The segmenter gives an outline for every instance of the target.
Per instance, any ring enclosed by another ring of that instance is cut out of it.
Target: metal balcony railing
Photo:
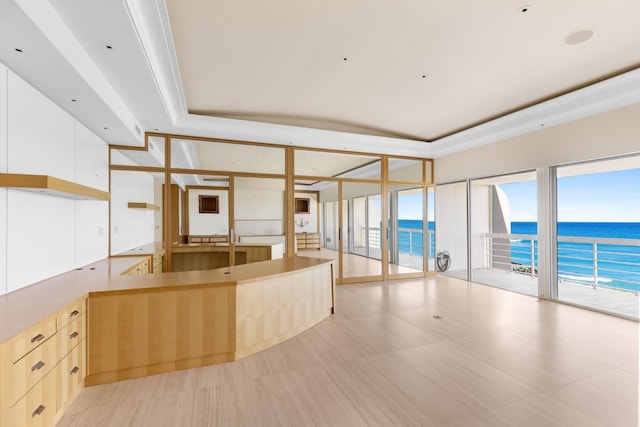
[[[406,228],[398,228],[398,249],[401,254],[406,254],[419,256],[423,256],[423,231],[420,229]],[[381,232],[380,228],[370,227],[368,229],[369,233],[368,240],[370,248],[377,249],[381,249]],[[427,235],[427,246],[429,249],[428,255],[430,259],[435,257],[435,234],[433,230],[428,230]],[[361,230],[361,241],[365,242],[367,229],[363,227]]]
[[[568,236],[557,236],[557,262],[558,280],[606,288],[610,288],[640,293],[640,239],[599,238]],[[486,267],[515,271],[537,277],[538,255],[537,235],[526,235],[495,233],[486,233],[485,240]]]

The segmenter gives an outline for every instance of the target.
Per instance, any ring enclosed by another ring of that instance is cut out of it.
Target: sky
[[[640,223],[640,168],[558,178],[558,222],[635,222]],[[527,181],[500,185],[509,199],[511,210],[511,221],[518,222],[537,222],[536,181]],[[400,203],[400,219],[422,219],[421,195],[417,194],[401,196]],[[429,193],[429,220],[433,221],[433,193]]]
[[[640,222],[640,169],[631,169],[618,171],[598,173],[559,178],[557,187],[558,211],[558,222]],[[516,222],[523,221],[536,221],[536,185],[534,181],[499,185],[505,192],[509,200],[511,208],[511,220]]]
[[[399,199],[399,219],[422,219],[423,212],[422,211],[422,194],[410,194],[408,195],[402,195]],[[434,197],[433,192],[429,192],[427,197],[429,222],[434,220]]]

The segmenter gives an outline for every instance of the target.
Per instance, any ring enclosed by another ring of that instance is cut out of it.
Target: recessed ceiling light
[[[15,51],[21,53],[23,52],[23,50],[19,48],[15,48]]]
[[[585,29],[574,32],[565,38],[565,43],[568,45],[575,45],[583,43],[587,41],[593,37],[594,31],[589,29]]]

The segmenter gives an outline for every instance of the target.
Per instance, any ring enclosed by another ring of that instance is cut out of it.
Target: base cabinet
[[[86,373],[86,347],[83,340],[80,346],[78,345],[67,355],[63,359],[56,367],[56,413],[60,415],[64,413],[83,388],[84,380]]]
[[[320,250],[321,246],[320,245],[320,233],[296,233],[296,246],[298,250],[313,249]]]
[[[53,426],[59,420],[83,387],[86,369],[86,300],[84,298],[69,305],[28,330],[28,335],[21,334],[6,342],[0,346],[0,426],[16,427],[27,426]]]
[[[8,411],[9,415],[7,425],[13,427],[25,426],[32,427],[49,427],[54,425],[56,420],[56,395],[55,391],[56,383],[56,371],[52,370],[25,395]]]

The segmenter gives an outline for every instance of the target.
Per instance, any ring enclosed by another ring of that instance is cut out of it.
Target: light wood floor
[[[345,278],[376,276],[382,276],[382,263],[379,259],[366,257],[361,255],[345,253],[343,255],[344,265],[343,274]],[[323,248],[319,250],[299,250],[297,256],[313,257],[331,259],[336,260],[336,267],[339,263],[338,251]],[[416,273],[422,271],[402,265],[389,264],[389,274],[395,274]]]
[[[480,285],[470,285],[456,278],[442,277],[338,286],[337,291],[337,313],[308,331],[273,348],[235,362],[88,388],[83,391],[58,426],[405,426],[563,426],[638,426],[638,323],[632,321]]]

